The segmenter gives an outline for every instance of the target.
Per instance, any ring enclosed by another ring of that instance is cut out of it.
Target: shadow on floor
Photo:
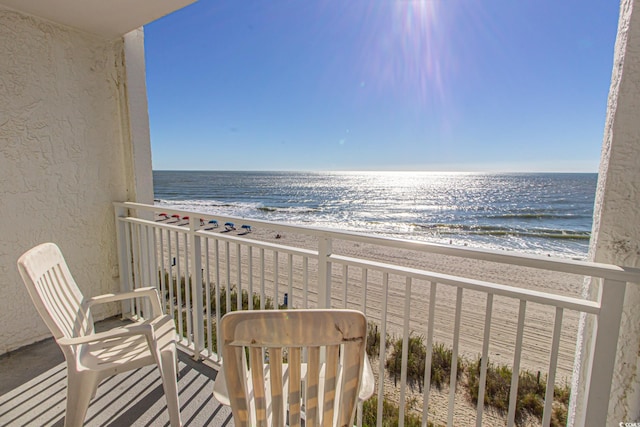
[[[0,426],[63,426],[66,401],[66,365],[61,351],[52,338],[0,356]],[[114,376],[103,381],[90,405],[85,421],[86,426],[169,426],[169,418],[160,376],[154,365]],[[179,370],[178,385],[182,419],[184,426],[220,426],[233,425],[231,410],[219,404],[212,396],[213,385],[217,373],[215,369],[194,360],[184,352],[179,352]],[[120,320],[110,319],[95,326],[103,330]]]

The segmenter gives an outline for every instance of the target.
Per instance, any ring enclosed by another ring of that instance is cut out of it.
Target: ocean
[[[252,172],[230,171],[153,171],[155,202],[158,206],[206,213],[368,233],[438,243],[490,249],[497,249],[581,259],[586,258],[591,231],[597,174],[556,173],[516,174],[416,172]]]

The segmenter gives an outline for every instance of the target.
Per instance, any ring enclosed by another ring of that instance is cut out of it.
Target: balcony
[[[160,210],[155,206],[131,203],[115,203],[120,278],[124,290],[156,284],[166,309],[174,318],[180,335],[180,388],[183,420],[192,425],[232,423],[229,409],[220,406],[211,395],[219,362],[220,339],[215,328],[227,308],[234,309],[291,309],[325,307],[359,309],[366,314],[379,345],[369,353],[376,376],[376,403],[366,410],[381,426],[384,400],[397,405],[400,421],[407,415],[439,425],[513,425],[521,421],[540,426],[563,421],[570,403],[554,403],[554,393],[571,386],[580,317],[584,316],[595,337],[587,355],[583,382],[571,391],[571,399],[579,402],[577,418],[587,425],[604,425],[606,416],[626,282],[640,282],[639,270],[585,262],[469,249],[328,230],[173,210]],[[37,346],[56,347],[52,342],[45,342],[4,357],[0,420],[7,423],[57,424],[64,413],[64,366],[60,357],[44,364],[25,360],[46,352]],[[144,369],[104,381],[89,410],[89,424],[124,422],[143,425],[166,421],[159,378]],[[495,404],[475,405],[468,395],[475,386],[479,403],[492,393],[488,388],[495,367],[506,366],[514,372],[529,372],[529,376],[509,375],[504,409],[497,409]],[[528,378],[537,378],[539,415],[525,415],[524,421],[516,410],[518,384]],[[450,371],[439,378],[429,374],[439,361],[431,357],[434,348],[451,350]],[[417,337],[423,347],[422,376],[416,379],[410,343]],[[583,280],[591,280],[600,291],[596,300],[581,298]],[[136,301],[122,304],[124,316],[143,316],[145,307]],[[26,371],[28,380],[15,379],[13,366],[42,366],[41,371]],[[359,407],[358,425],[362,424],[363,407]],[[467,385],[473,376],[476,386]]]
[[[0,357],[0,425],[11,426],[62,426],[64,422],[66,391],[66,365],[63,354],[53,339],[48,339]],[[101,383],[87,413],[84,425],[139,426],[170,425],[161,380],[154,365],[110,378]],[[182,420],[185,426],[200,426],[209,425],[222,426],[233,423],[230,409],[217,403],[211,393],[217,372],[205,363],[196,362],[184,352],[179,352],[179,384]],[[98,330],[107,329],[122,321],[114,318],[95,324]]]

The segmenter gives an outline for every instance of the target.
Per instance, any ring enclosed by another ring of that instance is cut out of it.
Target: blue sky
[[[153,164],[155,170],[397,170],[502,171],[598,171],[620,2],[612,0],[521,0],[445,1],[380,0],[266,1],[203,0],[145,27],[146,66]]]

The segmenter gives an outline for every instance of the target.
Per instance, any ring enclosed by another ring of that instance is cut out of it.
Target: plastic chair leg
[[[170,422],[172,427],[177,427],[182,426],[180,411],[180,407],[178,395],[176,362],[177,351],[174,347],[173,349],[164,349],[160,352],[161,376],[167,402],[167,406],[170,417]]]
[[[87,371],[80,373],[74,373],[68,368],[67,389],[67,396],[65,418],[65,427],[78,427],[83,425],[87,410],[94,393],[88,393],[87,390],[96,390],[99,378],[96,372]]]

